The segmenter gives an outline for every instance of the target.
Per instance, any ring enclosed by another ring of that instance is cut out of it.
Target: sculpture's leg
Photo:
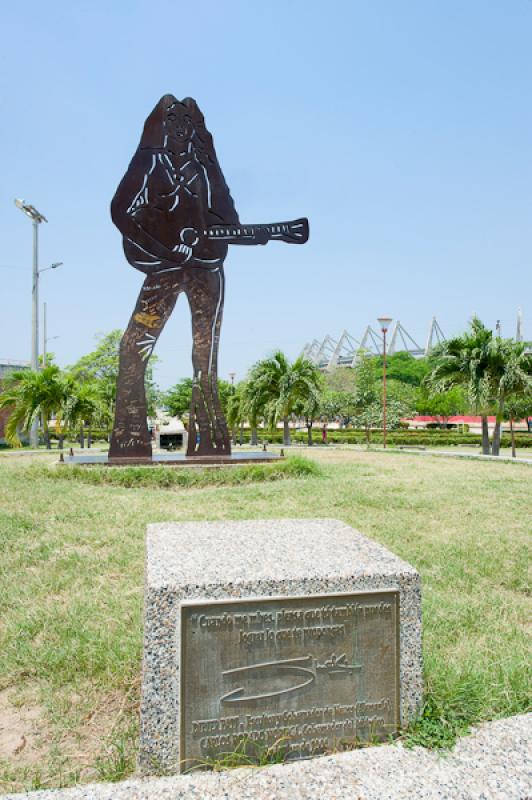
[[[231,451],[229,433],[219,400],[217,383],[218,357],[218,350],[224,298],[224,276],[222,267],[215,270],[197,270],[192,281],[186,288],[192,316],[194,379],[189,424],[189,434],[187,455],[229,455]]]
[[[159,336],[174,307],[182,285],[176,277],[176,272],[147,277],[139,295],[136,306],[120,344],[120,356],[114,425],[109,453],[109,459],[150,459],[152,454],[150,437],[147,426],[147,411],[145,389],[145,373],[148,361]]]

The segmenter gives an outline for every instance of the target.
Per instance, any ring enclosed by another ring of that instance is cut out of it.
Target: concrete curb
[[[382,447],[378,449],[369,447],[368,452],[383,453],[387,452],[391,453],[410,454],[414,455],[457,458],[488,461],[495,463],[527,464],[528,465],[532,464],[532,458],[523,458],[519,457],[513,458],[510,456],[497,456],[468,453],[460,453],[449,451],[418,450],[408,447],[403,448],[399,447],[387,447],[385,451]]]
[[[419,748],[408,750],[399,744],[376,747],[284,765],[164,778],[135,779],[115,784],[93,784],[66,790],[32,792],[5,796],[4,800],[138,800],[314,800],[447,800],[525,800],[532,796],[532,762],[531,755],[532,713],[483,724],[469,736],[460,739],[453,751],[434,752]]]

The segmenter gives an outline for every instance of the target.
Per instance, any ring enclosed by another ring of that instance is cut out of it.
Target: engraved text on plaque
[[[399,596],[397,590],[345,594],[206,602],[187,601],[182,604],[181,681],[181,762],[184,769],[224,753],[231,753],[244,742],[285,750],[288,759],[353,747],[357,742],[385,738],[397,731],[399,723]]]

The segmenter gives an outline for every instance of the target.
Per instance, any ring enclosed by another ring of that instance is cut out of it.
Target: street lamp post
[[[379,317],[378,321],[380,325],[383,336],[383,447],[386,448],[387,444],[387,407],[386,374],[387,363],[386,356],[386,333],[392,321],[392,318],[384,317]]]
[[[33,232],[33,260],[32,283],[32,334],[31,367],[33,371],[37,371],[39,367],[39,332],[38,309],[38,282],[39,278],[38,261],[38,226],[43,222],[47,222],[47,219],[33,206],[24,202],[24,200],[16,199],[15,204],[22,212],[32,220]],[[38,443],[38,424],[36,418],[32,425],[30,433],[30,443],[32,447],[37,447]]]
[[[45,367],[47,364],[47,342],[53,339],[59,338],[58,336],[52,337],[47,337],[47,305],[45,302],[43,305],[43,366]],[[38,277],[42,273],[46,271],[55,269],[63,265],[63,262],[53,262],[50,266],[38,271]]]
[[[47,348],[48,342],[60,338],[57,336],[47,337],[47,304],[48,303],[44,302],[43,307],[43,367],[47,367]],[[52,267],[46,269],[54,268],[54,264]]]
[[[47,304],[45,301],[43,304],[43,367],[47,367]]]

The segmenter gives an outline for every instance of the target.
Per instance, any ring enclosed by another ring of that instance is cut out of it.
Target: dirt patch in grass
[[[20,767],[36,764],[43,758],[42,743],[42,737],[46,730],[45,715],[44,709],[39,705],[28,705],[15,703],[12,698],[13,692],[9,688],[0,692],[0,762],[4,760]]]
[[[137,681],[132,691],[115,690],[98,698],[98,703],[94,706],[90,705],[85,698],[77,695],[78,710],[71,709],[64,732],[57,744],[65,765],[74,774],[79,772],[79,781],[101,780],[110,781],[117,780],[134,770],[137,746],[139,702],[138,694],[139,689]]]
[[[0,691],[0,792],[14,792],[96,781],[117,781],[134,771],[138,740],[139,682],[135,681],[134,685],[96,696],[90,686],[85,693],[66,691],[48,698],[49,706],[20,704],[10,696],[10,690]]]

